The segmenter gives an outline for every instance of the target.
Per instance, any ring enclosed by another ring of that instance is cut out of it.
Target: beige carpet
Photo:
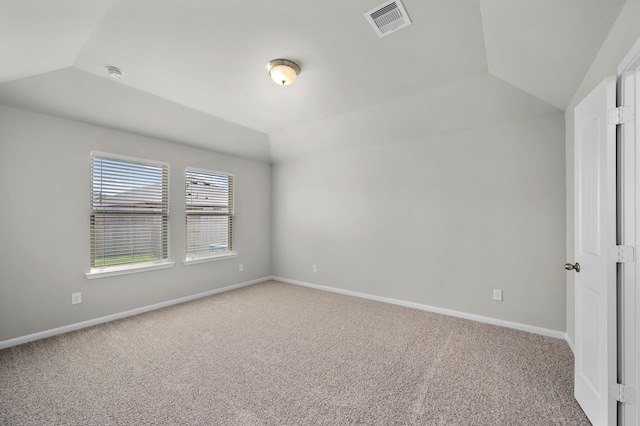
[[[355,424],[380,425],[589,425],[573,396],[573,356],[564,341],[422,311],[279,283],[268,282],[0,351],[0,425],[332,425]]]

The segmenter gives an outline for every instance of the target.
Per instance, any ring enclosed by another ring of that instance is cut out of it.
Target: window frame
[[[238,255],[235,236],[236,230],[236,216],[235,212],[236,202],[236,176],[232,173],[187,166],[184,171],[185,199],[185,258],[183,262],[186,265],[236,258]],[[204,213],[205,215],[218,216],[228,216],[230,220],[230,230],[227,237],[231,250],[217,254],[189,255],[189,248],[190,241],[189,236],[189,228],[188,226],[189,216],[203,215],[203,211],[198,211],[189,212],[189,207],[188,182],[190,172],[215,176],[224,176],[231,180],[232,183],[230,192],[228,196],[230,197],[228,213]]]
[[[160,167],[166,170],[166,176],[163,175],[163,182],[162,193],[166,195],[166,203],[163,196],[162,208],[159,213],[164,221],[166,221],[166,227],[162,227],[163,232],[161,237],[166,243],[166,258],[149,261],[132,262],[113,265],[101,266],[92,266],[90,261],[90,271],[85,274],[88,279],[92,279],[161,269],[170,268],[174,265],[170,257],[170,164],[165,162],[97,151],[90,151],[90,185],[89,192],[90,196],[89,209],[90,224],[95,220],[95,214],[104,213],[109,213],[114,214],[115,210],[101,210],[95,209],[93,200],[94,194],[94,179],[93,166],[95,158],[117,161],[137,165],[144,165],[154,167]],[[91,252],[95,250],[93,232],[90,225],[90,257],[92,256]],[[134,212],[127,212],[131,215],[143,215],[150,213]]]

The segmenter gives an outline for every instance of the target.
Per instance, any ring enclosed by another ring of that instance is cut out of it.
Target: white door
[[[575,316],[575,397],[594,426],[615,425],[617,416],[617,402],[609,396],[609,385],[617,383],[616,334],[616,263],[608,259],[609,250],[616,245],[616,134],[615,125],[608,125],[608,110],[615,107],[616,92],[615,77],[609,77],[575,108],[575,243],[574,262],[579,263],[579,270],[575,274]]]

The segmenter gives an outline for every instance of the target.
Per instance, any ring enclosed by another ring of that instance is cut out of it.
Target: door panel
[[[615,126],[607,123],[609,109],[615,107],[615,79],[611,77],[605,80],[575,108],[575,262],[580,262],[580,272],[576,272],[575,279],[576,325],[575,396],[594,426],[616,424],[617,402],[609,397],[609,385],[617,382],[616,371],[616,263],[608,260],[608,250],[616,244],[616,151]]]

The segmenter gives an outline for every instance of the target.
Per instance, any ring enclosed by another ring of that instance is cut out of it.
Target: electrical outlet
[[[81,293],[79,292],[77,293],[72,293],[72,298],[71,303],[74,304],[78,304],[82,302],[81,297]]]
[[[243,264],[239,264],[239,271],[242,272],[244,271],[244,267]]]
[[[313,265],[312,267],[313,271],[314,272],[318,272],[317,265]]]
[[[498,301],[503,301],[503,299],[502,290],[494,289],[493,292],[493,300]]]

